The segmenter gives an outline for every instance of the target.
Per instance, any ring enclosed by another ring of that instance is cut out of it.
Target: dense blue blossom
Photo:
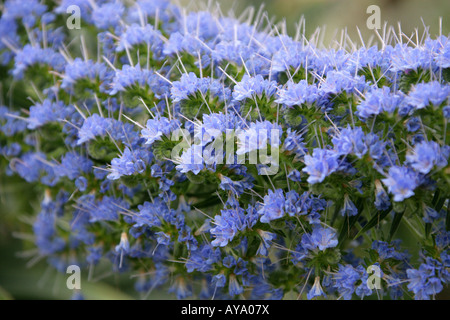
[[[272,145],[279,144],[282,131],[281,127],[266,120],[262,122],[258,121],[251,123],[249,127],[243,130],[239,130],[237,134],[238,143],[238,148],[235,154],[240,155],[250,153],[257,150],[268,148],[267,144]]]
[[[95,63],[91,60],[86,61],[79,58],[75,58],[73,62],[66,64],[65,69],[64,77],[60,88],[68,89],[72,89],[74,85],[78,80],[85,79],[92,81],[100,81],[100,87],[101,91],[105,91],[104,85],[101,84],[104,82],[109,81],[113,73],[109,71],[105,64],[101,63]]]
[[[284,214],[284,206],[285,200],[282,189],[278,189],[274,191],[269,190],[268,194],[264,198],[264,204],[262,208],[258,212],[261,216],[260,221],[266,223],[276,219],[281,218]]]
[[[420,83],[413,87],[413,88],[406,99],[407,103],[412,106],[416,109],[422,109],[430,105],[438,106],[445,101],[449,97],[450,93],[450,85],[443,85],[435,81],[436,82],[424,83]]]
[[[15,78],[22,79],[25,71],[30,67],[36,65],[46,65],[52,68],[56,71],[61,72],[64,68],[65,61],[62,55],[50,48],[46,48],[34,47],[27,44],[16,54],[14,64],[14,69],[11,71]]]
[[[171,132],[180,127],[179,121],[175,119],[171,120],[164,117],[157,119],[150,119],[148,120],[145,128],[141,130],[142,137],[146,139],[145,144],[150,145],[156,141],[161,139],[162,135],[169,136]]]
[[[410,269],[406,270],[408,278],[408,289],[414,293],[414,298],[418,300],[428,300],[443,290],[443,283],[447,283],[449,279],[449,275],[446,269],[449,265],[444,265],[439,261],[428,257],[425,262],[421,264],[418,269]]]
[[[30,112],[29,117],[27,121],[28,125],[27,124],[28,129],[35,129],[50,122],[59,120],[64,119],[67,114],[72,110],[61,102],[53,102],[47,99],[42,103],[38,103],[30,108]]]
[[[414,190],[418,184],[418,176],[414,171],[409,168],[405,167],[394,166],[389,168],[388,177],[382,180],[384,184],[388,187],[389,192],[394,195],[394,201],[401,201],[414,195]]]
[[[364,119],[381,114],[382,112],[393,113],[398,107],[404,98],[401,93],[397,94],[392,94],[390,88],[385,86],[379,89],[373,89],[365,94],[365,99],[357,106],[357,110],[358,116]]]
[[[319,149],[314,149],[312,156],[307,154],[305,157],[305,161],[306,167],[302,170],[310,175],[307,180],[309,183],[313,184],[322,182],[325,178],[338,169],[339,165],[338,154],[329,150]]]
[[[417,144],[411,152],[406,155],[406,159],[410,164],[412,168],[418,172],[425,174],[429,173],[435,166],[439,167],[439,168],[447,166],[447,160],[450,154],[450,151],[447,147],[445,150],[441,150],[441,147],[436,142],[432,141],[424,142]]]
[[[342,216],[354,216],[358,214],[358,210],[355,205],[352,201],[347,194],[344,197],[344,204],[340,212]]]
[[[221,210],[221,215],[215,215],[214,221],[215,227],[210,230],[211,234],[216,238],[210,243],[214,246],[224,247],[228,242],[232,240],[238,231],[242,231],[246,228],[245,217],[245,211],[241,208]]]
[[[117,70],[111,84],[112,89],[110,94],[116,94],[117,92],[124,91],[128,88],[132,88],[133,86],[140,87],[150,86],[153,82],[157,75],[153,74],[150,70],[143,69],[138,65],[136,66],[124,65],[121,70]]]
[[[260,75],[258,75],[255,77],[250,77],[245,74],[241,81],[235,85],[233,93],[233,98],[239,101],[257,96],[261,97],[263,93],[266,98],[270,98],[277,90],[277,83],[274,81],[269,81],[265,79]]]
[[[328,228],[316,227],[318,228],[314,228],[312,233],[310,237],[310,240],[314,247],[315,247],[322,251],[326,249],[327,248],[331,248],[337,246],[338,242],[335,231],[329,228]]]
[[[316,101],[319,96],[318,94],[318,90],[317,86],[313,85],[309,85],[306,80],[302,80],[298,83],[289,82],[286,89],[279,90],[279,97],[276,101],[281,104],[291,107],[296,105],[300,106],[304,103],[311,104]]]
[[[176,167],[181,173],[193,172],[196,176],[204,167],[202,152],[201,146],[193,145],[188,149],[183,152],[180,158],[180,163]]]
[[[147,153],[144,149],[139,149],[131,150],[130,148],[126,147],[122,154],[119,158],[114,158],[111,162],[111,172],[108,176],[109,179],[114,180],[118,179],[123,175],[131,175],[135,173],[141,173],[145,171],[146,167],[150,162],[151,158],[151,154]]]
[[[132,272],[137,279],[135,289],[146,297],[152,290],[165,288],[177,298],[224,299],[289,299],[294,292],[300,299],[409,299],[434,299],[450,283],[449,185],[449,96],[450,42],[447,35],[406,38],[402,31],[374,39],[380,43],[361,46],[343,34],[342,41],[327,47],[318,32],[308,39],[301,23],[295,38],[271,22],[262,11],[247,10],[237,19],[215,10],[188,11],[167,0],[63,0],[58,2],[6,0],[0,11],[0,63],[2,67],[0,119],[0,167],[8,182],[14,174],[27,181],[35,214],[29,213],[19,236],[32,241],[30,265],[45,257],[49,265],[63,274],[70,263],[89,268],[88,281],[94,272]],[[68,36],[75,34],[61,24],[79,8],[83,33],[72,43]],[[372,274],[381,286],[374,291]],[[401,248],[400,243],[420,245]]]
[[[367,281],[367,273],[361,265],[356,268],[350,265],[340,265],[337,274],[334,275],[334,286],[338,291],[339,295],[346,300],[350,300],[355,292],[358,296],[362,297],[366,295],[370,295],[372,291],[368,287],[366,283]]]
[[[106,135],[112,124],[112,119],[103,117],[95,113],[91,116],[86,118],[78,132],[78,137],[77,144],[81,144],[87,141],[94,139],[98,136],[102,136]]]
[[[67,152],[61,159],[61,164],[55,168],[55,171],[58,176],[61,177],[65,176],[70,179],[73,180],[77,178],[84,173],[89,173],[92,169],[93,164],[91,160],[75,152]]]
[[[107,29],[111,27],[116,27],[122,16],[125,9],[122,3],[118,1],[106,3],[94,7],[92,14],[92,19],[96,27],[100,29]]]
[[[163,42],[162,37],[160,32],[156,30],[150,25],[140,26],[136,24],[131,24],[120,36],[120,40],[116,50],[120,52],[131,48],[134,46],[142,44],[146,46],[149,45],[154,53],[160,55],[162,50]]]
[[[353,129],[347,127],[346,129],[342,129],[337,136],[332,139],[335,152],[340,155],[347,155],[353,153],[359,158],[360,158],[369,150],[365,143],[365,135],[360,127]]]
[[[25,2],[18,0],[13,0],[5,3],[4,14],[2,18],[7,19],[19,19],[29,28],[33,27],[37,22],[39,17],[43,15],[47,11],[47,6],[41,3],[37,0],[29,0]]]

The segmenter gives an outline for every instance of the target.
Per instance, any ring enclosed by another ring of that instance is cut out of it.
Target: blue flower
[[[265,79],[260,75],[256,75],[255,77],[251,77],[246,74],[243,77],[241,81],[235,85],[233,93],[233,98],[238,101],[241,101],[247,99],[252,98],[256,96],[261,97],[263,93],[266,98],[270,98],[277,90],[277,83],[274,81],[270,81]]]
[[[306,80],[302,80],[298,83],[288,82],[286,89],[281,89],[279,92],[279,97],[275,102],[291,107],[296,105],[300,106],[305,103],[310,104],[314,103],[319,97],[318,93],[318,89],[316,85],[310,85]]]
[[[288,173],[287,178],[293,181],[297,182],[301,182],[301,175],[300,171],[299,171],[296,169],[293,170]]]
[[[64,205],[64,202],[52,201],[49,194],[47,194],[41,204],[41,211],[38,215],[33,225],[33,230],[37,247],[42,255],[49,255],[62,250],[66,244],[64,240],[57,235],[56,223],[58,210]]]
[[[260,221],[264,223],[268,223],[273,220],[278,219],[284,216],[284,210],[285,200],[282,189],[278,189],[273,191],[269,189],[268,194],[264,196],[264,203],[261,209],[257,210],[260,215]]]
[[[314,228],[311,235],[310,240],[314,247],[314,248],[318,248],[321,252],[322,251],[328,248],[332,248],[337,246],[338,244],[337,236],[335,231],[329,228],[315,227],[317,228]]]
[[[124,32],[120,34],[120,38],[119,43],[116,49],[117,52],[121,52],[125,50],[129,49],[136,45],[143,44],[149,45],[152,53],[159,57],[162,54],[163,44],[162,36],[159,30],[155,30],[152,26],[148,24],[144,26],[141,26],[137,24],[133,24],[128,26]]]
[[[223,266],[230,269],[236,265],[236,260],[233,256],[227,255],[222,261]]]
[[[407,103],[417,109],[421,109],[425,108],[430,105],[438,106],[446,100],[450,94],[450,85],[441,84],[436,81],[426,83],[420,83],[414,86],[411,90],[406,100]]]
[[[445,118],[448,120],[449,118],[450,120],[450,106],[445,106],[442,110],[444,117]]]
[[[154,74],[149,70],[140,68],[140,65],[132,66],[128,65],[124,65],[121,70],[117,70],[111,84],[111,89],[110,94],[113,95],[119,92],[124,91],[135,86],[138,87],[142,87],[149,86],[153,87],[154,79],[159,76]],[[153,91],[158,91],[157,89]]]
[[[320,278],[318,275],[315,279],[314,283],[307,295],[307,299],[310,300],[317,297],[322,296],[326,296],[320,283]]]
[[[271,241],[275,239],[277,234],[259,229],[257,231],[261,239],[261,242],[256,254],[259,255],[266,256],[268,255],[268,251],[271,246]]]
[[[64,70],[65,61],[62,55],[50,48],[43,49],[39,47],[34,47],[28,44],[26,44],[22,49],[18,51],[15,57],[14,65],[14,69],[12,71],[13,76],[17,79],[22,79],[25,71],[30,67],[37,64],[40,65],[46,65],[52,68],[56,71],[61,72]]]
[[[54,162],[48,161],[46,155],[41,152],[27,152],[21,156],[20,161],[17,161],[17,163],[11,163],[10,165],[14,171],[15,171],[24,179],[28,182],[35,182],[40,180],[43,183],[47,185],[54,185],[58,181],[58,177],[55,173],[55,168],[57,164]],[[47,174],[46,177],[42,175]]]
[[[46,98],[42,103],[38,103],[31,107],[30,108],[29,118],[27,119],[28,125],[27,124],[28,129],[35,129],[44,125],[50,122],[54,122],[63,119],[68,115],[72,108],[67,107],[61,102],[53,102]]]
[[[334,282],[334,286],[338,291],[340,295],[346,300],[350,300],[357,287],[357,283],[361,280],[362,270],[362,266],[356,269],[350,265],[339,265],[339,269],[337,273],[333,277]]]
[[[31,28],[35,25],[38,20],[37,18],[43,16],[47,9],[47,6],[41,3],[37,0],[19,1],[21,0],[12,0],[10,1],[6,1],[4,5],[4,10],[3,14],[2,19],[20,19],[26,27]]]
[[[130,249],[130,246],[127,235],[125,232],[122,232],[120,242],[115,248],[115,251],[119,253],[128,253]]]
[[[84,173],[88,173],[92,171],[93,162],[89,159],[75,152],[67,152],[61,159],[61,164],[55,168],[55,172],[60,178],[65,176],[72,180],[74,180]]]
[[[304,140],[303,135],[298,133],[298,132],[293,130],[289,127],[286,132],[286,137],[283,143],[282,150],[285,150],[293,153],[297,156],[294,158],[299,159],[305,155],[306,155],[307,151],[306,144],[302,141]]]
[[[421,124],[420,118],[416,117],[411,117],[406,123],[406,127],[409,133],[410,132],[415,132],[420,128]]]
[[[375,191],[375,199],[374,204],[377,209],[381,211],[383,211],[389,209],[391,205],[390,199],[387,193],[379,180],[376,180],[375,183],[376,190]]]
[[[116,27],[121,18],[123,14],[125,9],[122,3],[118,1],[114,1],[116,2],[105,3],[97,7],[95,7],[92,13],[92,19],[96,27],[100,29],[107,29],[111,27]]]
[[[393,201],[400,202],[414,195],[414,190],[418,185],[418,176],[414,171],[407,167],[392,166],[389,170],[387,177],[381,181],[388,187],[388,191],[394,195]]]
[[[441,292],[443,288],[443,282],[446,283],[442,273],[443,271],[443,267],[441,263],[436,260],[430,258],[424,263],[422,263],[418,269],[407,269],[406,271],[409,283],[407,287],[415,294],[414,298],[417,300],[429,300],[430,296],[435,297],[435,295]]]
[[[235,275],[233,274],[232,273],[229,277],[229,295],[232,297],[242,294],[244,290],[237,280]]]
[[[186,268],[188,273],[190,273],[197,270],[201,272],[206,272],[210,271],[213,267],[215,263],[219,262],[221,257],[220,248],[215,248],[209,244],[205,244],[197,249],[191,251],[191,255],[186,263]],[[225,277],[221,281],[225,282]],[[220,283],[217,284],[220,286]]]
[[[86,258],[86,260],[89,264],[94,265],[98,264],[98,263],[102,257],[103,253],[103,248],[100,246],[90,246],[92,247],[88,247],[87,249],[89,253]]]
[[[305,156],[305,167],[301,170],[309,174],[307,181],[312,184],[319,183],[323,181],[329,175],[337,170],[339,166],[338,159],[339,155],[333,151],[322,149],[314,149],[312,156],[308,155]]]
[[[122,155],[117,158],[114,158],[111,162],[111,167],[110,169],[111,173],[109,173],[107,177],[111,180],[115,180],[119,179],[122,175],[132,175],[136,173],[141,173],[145,171],[146,167],[150,162],[152,158],[152,154],[145,149],[138,149],[132,150],[128,147],[126,147],[123,152]]]
[[[424,141],[414,146],[413,150],[408,151],[406,158],[407,161],[411,166],[414,169],[418,172],[425,174],[429,173],[433,168],[435,166],[440,167],[438,168],[445,167],[447,164],[448,152],[442,152],[440,145],[433,141],[426,142]]]
[[[440,217],[439,213],[434,209],[429,206],[425,205],[424,206],[424,211],[423,209],[424,215],[424,217],[422,218],[425,223],[432,223],[437,219]]]
[[[395,94],[391,93],[390,88],[385,86],[381,88],[375,88],[365,94],[365,99],[357,107],[357,113],[360,118],[366,119],[372,116],[375,116],[383,112],[393,113],[403,100],[404,98],[401,93]]]
[[[402,71],[408,72],[410,70],[417,70],[418,68],[429,69],[433,59],[429,52],[422,47],[412,47],[398,42],[395,46],[393,51],[391,55],[391,62],[392,66],[391,69],[393,72]]]
[[[218,246],[223,247],[227,245],[229,241],[232,241],[237,232],[243,230],[247,227],[245,218],[244,209],[237,207],[239,208],[221,210],[221,215],[215,215],[214,220],[215,227],[210,230],[210,233],[216,238],[210,243],[214,246]]]
[[[347,193],[344,196],[344,205],[340,211],[340,214],[343,216],[354,216],[358,214],[358,210],[355,205],[351,200]]]
[[[77,143],[78,145],[88,141],[94,139],[98,136],[104,136],[109,131],[111,131],[112,127],[112,123],[113,119],[103,117],[97,114],[93,114],[93,115],[86,118],[78,132],[78,138]]]
[[[19,132],[25,131],[27,127],[27,122],[23,121],[20,119],[16,119],[12,116],[19,116],[20,114],[19,112],[11,110],[4,106],[0,106],[0,130],[5,136],[10,137],[14,135]]]
[[[236,135],[238,140],[237,144],[238,148],[236,152],[237,155],[242,155],[254,151],[262,149],[268,148],[268,144],[272,145],[279,144],[282,132],[282,129],[280,125],[274,124],[266,120],[262,122],[258,121],[250,123],[250,126],[246,129],[242,130],[238,130]],[[252,161],[252,156],[250,156],[250,161]],[[253,153],[250,155],[254,155]]]
[[[439,68],[450,68],[450,43],[447,39],[447,41],[444,40],[445,37],[442,37],[442,44],[443,44],[439,51],[437,56],[435,58],[436,63]]]
[[[87,187],[87,183],[88,183],[86,178],[82,176],[79,176],[75,181],[75,186],[77,187],[79,191],[83,192],[85,191]]]
[[[339,132],[338,136],[333,137],[332,141],[334,146],[336,153],[340,155],[347,155],[353,153],[359,158],[360,158],[369,150],[365,143],[365,135],[362,129],[359,127],[352,129],[348,126],[347,128],[343,129]]]
[[[171,244],[171,239],[170,235],[162,231],[158,232],[155,233],[156,237],[157,243],[161,245],[165,245],[167,246]]]
[[[175,119],[170,120],[165,117],[161,117],[157,118],[148,120],[145,128],[141,130],[142,137],[146,139],[145,145],[152,145],[156,141],[161,140],[162,135],[169,136],[171,132],[180,127],[180,123],[179,120]]]
[[[90,198],[81,197],[77,203],[89,213],[90,217],[89,222],[106,221],[116,221],[119,217],[119,213],[129,208],[129,204],[125,201],[119,198],[104,196],[102,199],[96,202],[90,201],[82,201]]]
[[[364,76],[355,76],[351,75],[348,71],[336,71],[335,70],[327,72],[325,82],[322,82],[319,88],[319,94],[330,94],[337,95],[344,91],[348,94],[358,91],[363,92],[368,85],[365,81]]]
[[[180,300],[185,299],[190,296],[192,295],[192,288],[190,284],[186,283],[186,279],[182,276],[178,276],[175,280],[173,284],[169,289],[170,294],[171,293],[175,293],[176,297]]]
[[[206,93],[206,89],[208,78],[199,78],[192,72],[191,72],[187,74],[182,74],[182,75],[179,81],[174,81],[170,90],[171,96],[173,102],[180,102],[178,101],[189,99],[189,96],[194,95],[198,90],[204,94]]]
[[[219,187],[223,190],[227,190],[231,191],[238,196],[244,193],[245,190],[253,187],[253,183],[250,181],[253,179],[252,176],[245,177],[244,179],[236,181],[232,180],[229,178],[220,174],[219,173],[220,182],[221,180]]]
[[[161,226],[161,221],[163,218],[163,214],[167,209],[163,203],[159,200],[155,198],[155,202],[151,203],[146,201],[142,205],[138,205],[139,212],[132,217],[134,223],[133,227],[140,227],[145,226],[152,227],[156,226],[157,227]]]
[[[176,165],[176,169],[183,173],[193,172],[196,176],[204,167],[204,162],[202,154],[202,150],[201,146],[196,145],[192,145],[192,146],[183,152],[179,160],[180,164]]]
[[[83,60],[77,57],[72,62],[65,65],[65,71],[62,83],[61,84],[61,88],[66,89],[73,89],[73,85],[80,79],[87,79],[91,81],[96,81],[98,77],[98,79],[101,83],[109,81],[113,74],[110,70],[109,72],[108,69],[104,63],[95,63],[91,60]],[[106,92],[105,86],[101,84],[100,87],[101,91]]]
[[[378,240],[374,240],[372,244],[372,249],[377,251],[378,255],[381,260],[392,259],[403,261],[407,260],[410,256],[405,252],[399,252],[399,242],[394,241],[389,244],[389,243],[382,241]]]

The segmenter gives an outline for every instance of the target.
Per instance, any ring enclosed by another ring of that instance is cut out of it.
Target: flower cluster
[[[165,288],[179,298],[220,298],[279,299],[293,296],[310,299],[346,299],[370,297],[430,299],[441,293],[450,280],[450,154],[448,122],[450,117],[450,40],[447,36],[424,37],[422,42],[406,44],[394,41],[370,48],[353,46],[327,48],[317,41],[318,37],[305,42],[260,28],[259,20],[252,24],[204,11],[187,13],[168,1],[64,0],[58,3],[6,0],[0,20],[1,88],[10,88],[0,108],[0,168],[8,175],[18,174],[43,196],[31,230],[37,256],[64,273],[66,265],[75,264],[95,272],[94,266],[138,275],[135,289],[144,295],[155,288]],[[68,29],[57,24],[67,18],[66,10],[71,4],[80,7],[81,26],[92,39],[86,41],[84,34],[72,40]],[[406,253],[399,240],[410,237],[420,244],[417,252]],[[68,43],[78,41],[80,50],[72,50]]]

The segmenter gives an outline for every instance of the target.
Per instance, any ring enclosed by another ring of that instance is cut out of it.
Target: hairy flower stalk
[[[2,88],[11,88],[0,109],[0,168],[8,175],[18,175],[42,194],[40,208],[33,215],[32,233],[37,259],[43,259],[62,273],[73,263],[95,275],[97,265],[106,265],[114,272],[127,272],[137,276],[136,288],[144,297],[155,288],[167,290],[178,298],[269,299],[297,296],[302,299],[357,299],[368,297],[431,299],[443,291],[450,281],[450,154],[448,122],[450,115],[450,41],[448,36],[433,37],[427,34],[399,44],[394,36],[377,47],[337,46],[328,48],[315,37],[306,42],[262,28],[259,19],[238,20],[209,11],[187,12],[166,0],[100,1],[28,1],[6,0],[0,20],[0,65],[7,72],[1,80]],[[82,36],[72,40],[70,31],[57,23],[66,19],[69,5],[80,7],[82,28],[89,32],[89,42]],[[412,256],[402,248],[400,226],[410,230],[421,252]],[[67,45],[79,41],[80,53]]]

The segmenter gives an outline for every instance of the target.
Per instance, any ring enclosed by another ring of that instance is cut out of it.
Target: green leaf
[[[419,70],[410,70],[402,74],[399,81],[399,89],[405,93],[409,92],[412,86],[422,82],[422,83],[426,83],[430,81],[431,79],[430,71],[428,70],[424,70],[420,68],[417,69]]]
[[[101,161],[105,162],[110,163],[112,159],[118,156],[118,151],[116,145],[112,141],[104,139],[97,139],[89,141],[88,146],[88,153],[91,158]]]
[[[9,292],[8,292],[0,286],[0,300],[12,300],[13,298]]]
[[[361,215],[364,209],[364,203],[363,199],[358,199],[356,206],[358,210],[358,214],[354,216],[345,218],[340,230],[338,239],[339,247],[341,247],[346,238],[347,238],[351,235],[349,235],[349,230],[353,227],[356,222]]]
[[[187,177],[189,181],[195,184],[203,184],[205,181],[205,177],[203,175],[199,174],[195,175],[194,173],[189,171],[189,172],[186,173],[186,177]]]
[[[447,68],[442,70],[442,75],[443,79],[447,82],[450,82],[450,68]]]
[[[388,241],[389,243],[392,239],[397,230],[402,219],[404,214],[404,211],[400,212],[396,212],[393,219],[390,230],[389,235]]]
[[[440,195],[440,189],[437,189],[435,193],[434,194],[432,201],[432,205],[435,206],[436,206],[437,203],[439,199]]]
[[[432,226],[432,224],[430,223],[426,223],[425,226],[425,237],[428,238],[430,234]]]
[[[450,231],[450,204],[447,208],[446,220],[445,223],[446,221],[445,227],[446,225],[446,231]]]
[[[203,208],[212,206],[221,203],[220,198],[214,195],[211,195],[211,197],[203,201],[197,202],[199,203],[194,204],[194,207],[199,208]]]
[[[446,200],[446,199],[447,198],[443,197],[439,199],[434,207],[434,208],[437,212],[441,212],[440,211],[442,208]]]
[[[378,211],[374,214],[370,220],[358,233],[354,238],[355,239],[359,237],[361,235],[374,227],[380,223],[391,211],[391,209],[387,209],[389,210],[382,211]]]

